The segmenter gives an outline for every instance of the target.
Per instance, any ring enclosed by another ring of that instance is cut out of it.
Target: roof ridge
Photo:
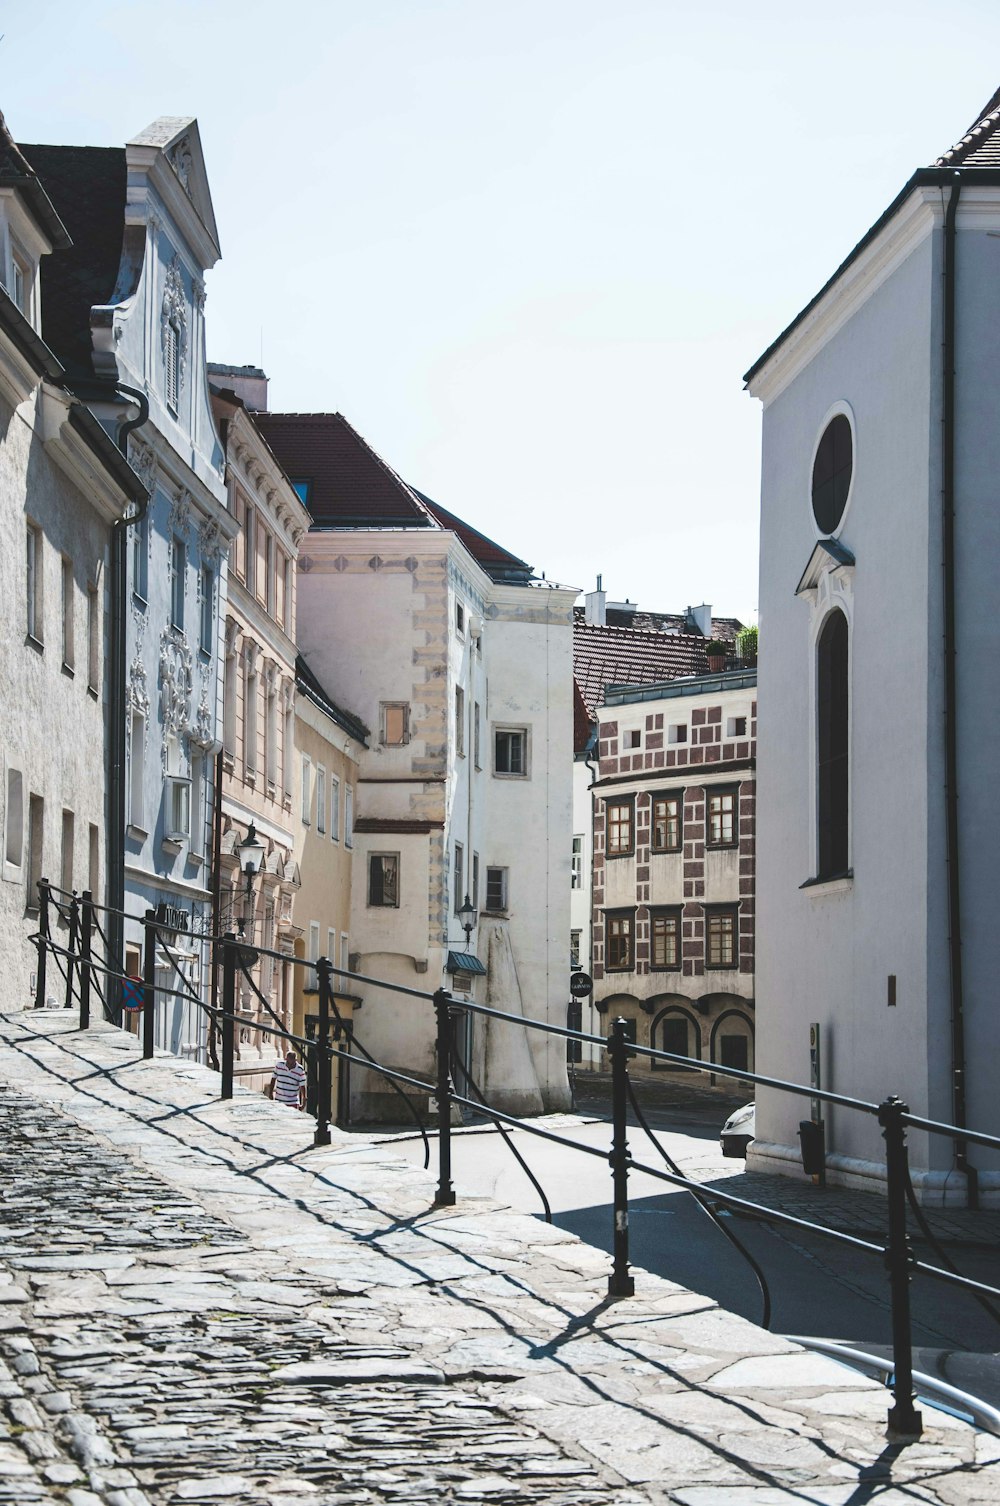
[[[983,144],[983,138],[992,135],[1000,124],[1000,88],[998,88],[964,134],[951,148],[936,159],[934,166],[945,167],[953,165],[959,165]]]

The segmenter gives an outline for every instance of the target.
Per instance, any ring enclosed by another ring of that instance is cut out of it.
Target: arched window
[[[830,878],[847,873],[849,865],[848,821],[849,807],[849,707],[848,674],[849,654],[847,621],[841,610],[835,610],[828,618],[820,634],[817,646],[817,756],[818,878]]]
[[[697,1020],[685,1010],[677,1006],[668,1006],[654,1018],[651,1034],[651,1044],[655,1049],[694,1059],[701,1059],[701,1031]],[[653,1058],[652,1063],[653,1070],[687,1071],[692,1069],[682,1067],[675,1063],[660,1061]]]

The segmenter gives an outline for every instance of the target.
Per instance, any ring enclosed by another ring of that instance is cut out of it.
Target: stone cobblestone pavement
[[[484,1199],[433,1210],[433,1176],[415,1170],[370,1137],[339,1135],[328,1149],[311,1149],[311,1121],[249,1092],[221,1104],[216,1074],[165,1055],[143,1063],[133,1037],[103,1025],[81,1036],[63,1011],[0,1014],[0,1502],[78,1506],[179,1506],[185,1502],[314,1506],[466,1502],[710,1506],[862,1506],[868,1502],[988,1503],[1000,1499],[1000,1441],[932,1411],[921,1443],[904,1448],[885,1443],[886,1392],[672,1284],[638,1271],[635,1299],[606,1301],[607,1258],[566,1233]]]

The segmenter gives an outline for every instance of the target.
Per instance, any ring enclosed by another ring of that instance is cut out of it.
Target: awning
[[[446,969],[447,973],[453,975],[461,974],[477,976],[486,976],[487,970],[478,957],[471,953],[465,952],[458,953],[449,951]]]

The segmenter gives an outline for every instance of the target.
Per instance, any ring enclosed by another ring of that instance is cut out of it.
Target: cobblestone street
[[[1000,1494],[1000,1441],[931,1411],[922,1443],[903,1449],[885,1445],[886,1392],[666,1282],[639,1272],[634,1300],[606,1302],[607,1258],[564,1232],[480,1198],[432,1211],[433,1179],[364,1136],[338,1135],[329,1150],[310,1149],[311,1121],[253,1094],[217,1102],[217,1076],[168,1056],[142,1063],[133,1038],[104,1026],[80,1036],[65,1013],[40,1011],[0,1019],[0,1139],[4,1217],[0,1248],[0,1389],[6,1421],[0,1439],[0,1501],[95,1506],[174,1506],[184,1502],[328,1506],[383,1502],[681,1503],[685,1506],[931,1502],[993,1502]]]

